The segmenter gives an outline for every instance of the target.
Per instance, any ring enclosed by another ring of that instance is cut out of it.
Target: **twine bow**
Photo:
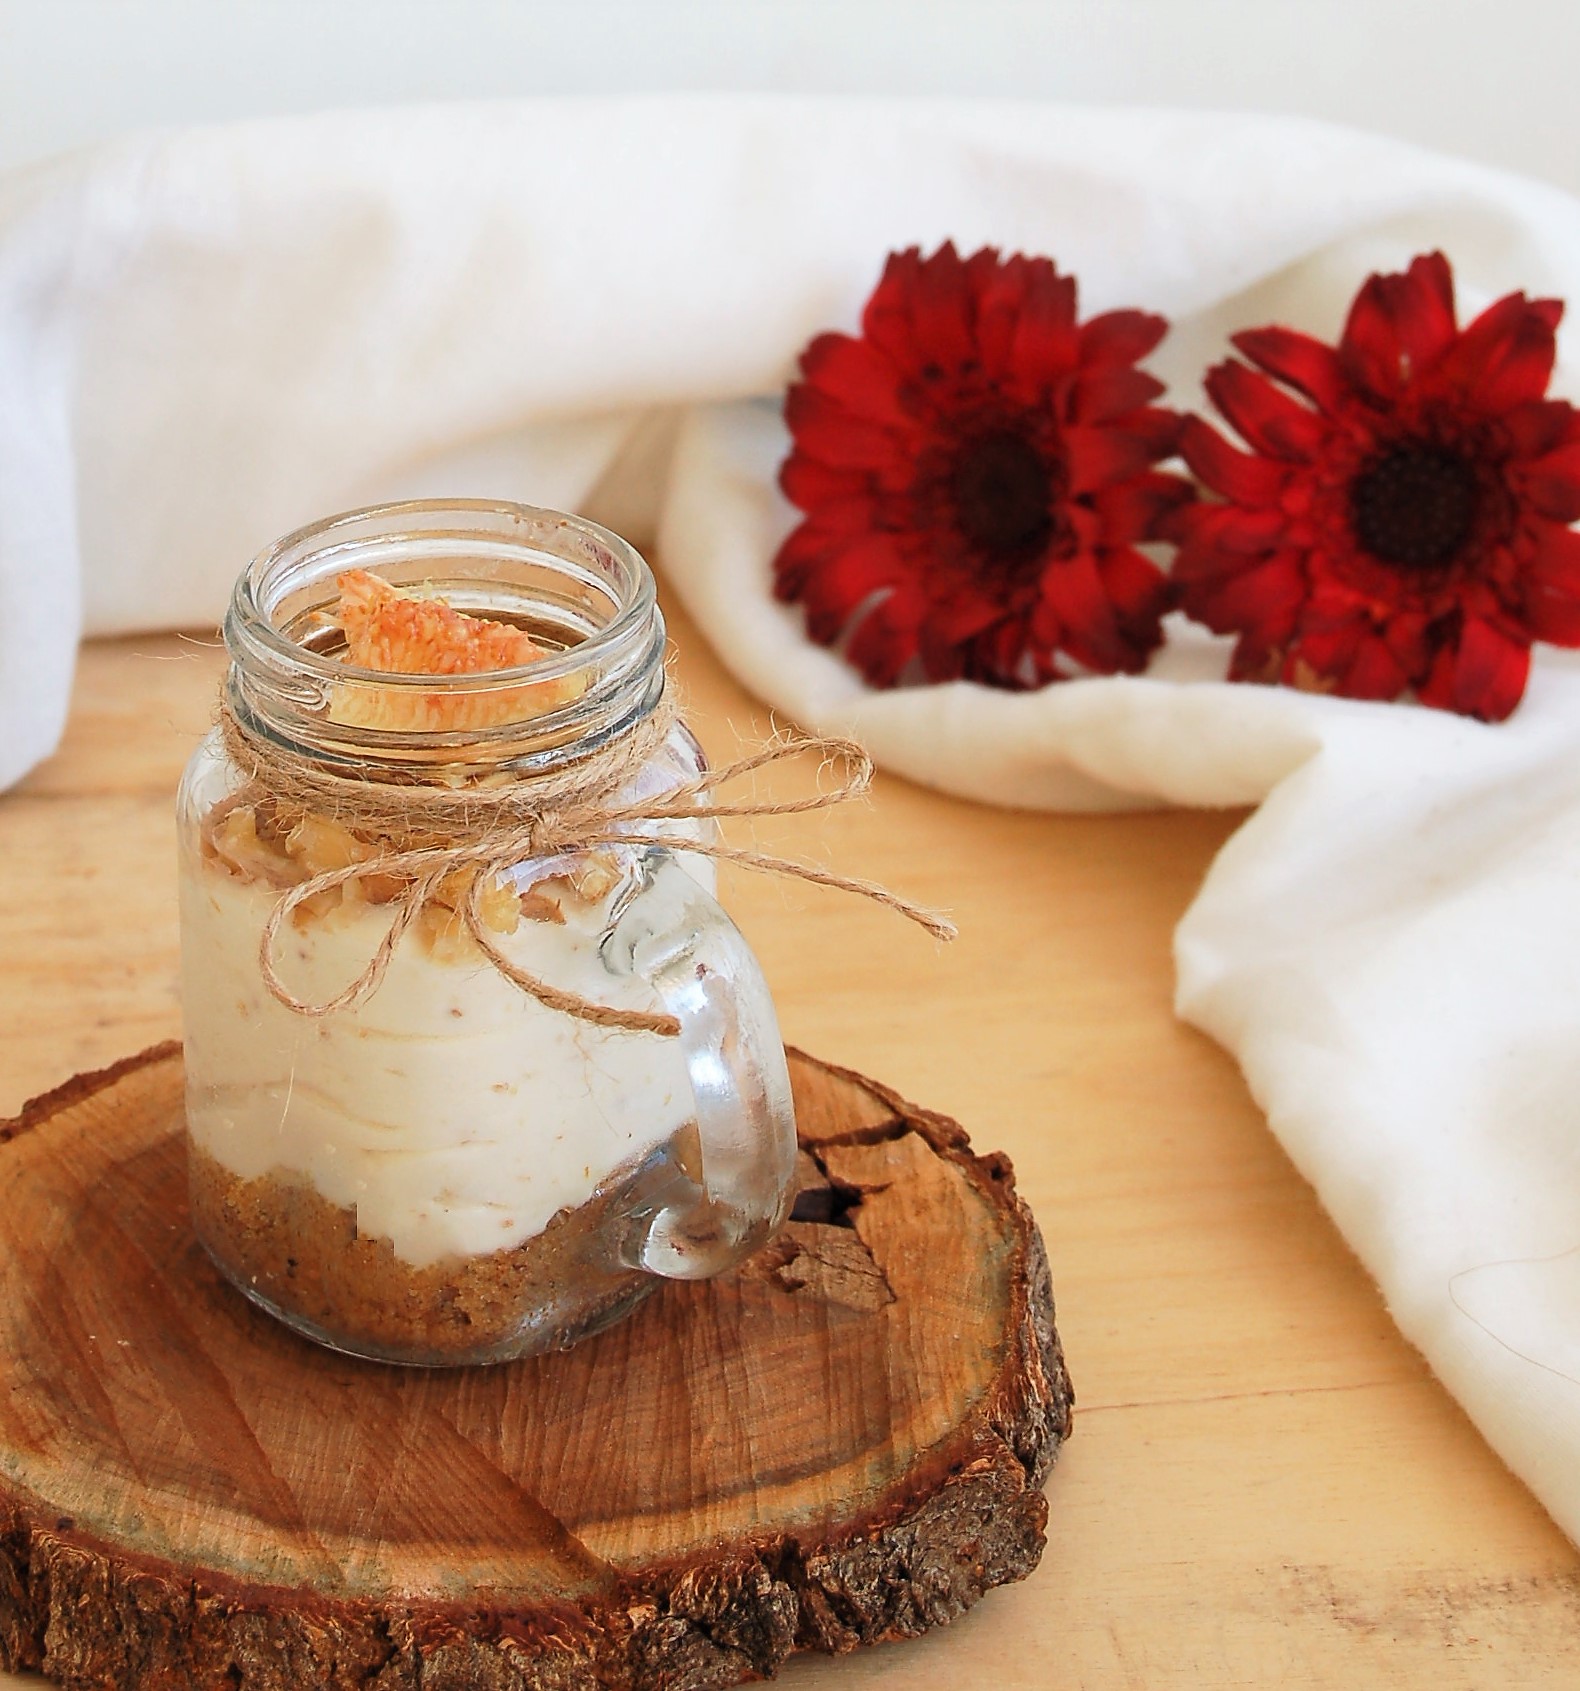
[[[612,799],[664,740],[677,719],[671,706],[614,746],[593,754],[569,774],[458,792],[434,785],[387,787],[339,776],[280,747],[260,745],[222,704],[219,725],[230,755],[271,795],[285,790],[293,800],[396,841],[366,860],[314,874],[281,894],[260,934],[259,967],[267,989],[278,1002],[300,1015],[317,1018],[359,1005],[379,988],[403,936],[458,868],[473,870],[457,911],[469,935],[499,974],[543,1005],[593,1025],[674,1036],[679,1024],[670,1014],[609,1007],[553,985],[523,968],[500,948],[484,920],[483,895],[494,878],[529,860],[566,856],[601,847],[693,853],[867,898],[913,921],[940,940],[956,937],[954,924],[872,882],[763,852],[663,829],[668,825],[807,813],[864,796],[872,784],[873,762],[858,742],[786,732],[747,756],[647,798],[616,802]],[[363,969],[343,990],[321,1003],[304,1000],[284,985],[274,961],[281,926],[305,901],[368,875],[395,876],[408,883],[392,901],[392,920]],[[773,803],[719,800],[717,790],[772,764],[811,754],[838,772],[834,784],[804,798]]]

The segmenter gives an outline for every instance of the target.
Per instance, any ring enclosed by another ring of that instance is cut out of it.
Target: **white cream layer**
[[[319,1019],[303,1017],[275,1002],[260,977],[257,946],[264,921],[278,893],[186,856],[181,875],[183,985],[189,1122],[195,1142],[241,1179],[270,1174],[305,1178],[329,1203],[355,1209],[361,1235],[389,1238],[398,1257],[417,1268],[448,1256],[489,1254],[537,1235],[560,1209],[584,1203],[609,1173],[667,1141],[692,1116],[692,1096],[678,1043],[660,1036],[598,1028],[541,1006],[476,956],[458,962],[431,955],[415,933],[406,934],[379,989],[358,1009]],[[498,943],[523,968],[597,1001],[632,1008],[658,1008],[645,982],[610,975],[597,954],[605,913],[567,898],[565,925],[527,920]],[[389,922],[388,909],[370,908],[282,930],[278,959],[282,976],[303,999],[323,1002],[360,973]]]

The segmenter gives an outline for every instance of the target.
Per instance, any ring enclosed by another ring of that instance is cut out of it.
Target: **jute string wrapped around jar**
[[[367,859],[319,872],[281,893],[260,935],[259,966],[268,991],[284,1007],[310,1018],[357,1006],[379,988],[402,937],[458,870],[472,870],[458,913],[470,936],[500,975],[549,1008],[601,1027],[676,1036],[679,1022],[669,1014],[612,1008],[543,981],[506,956],[487,929],[481,903],[491,880],[527,860],[567,856],[598,848],[656,847],[706,856],[867,898],[910,919],[941,940],[955,938],[954,924],[874,883],[767,853],[661,830],[667,825],[820,811],[867,794],[874,765],[861,745],[849,739],[784,733],[746,756],[646,799],[620,800],[679,722],[679,712],[668,696],[635,728],[561,769],[527,777],[472,780],[454,786],[428,780],[377,780],[340,775],[321,761],[248,733],[222,699],[217,718],[225,749],[244,777],[244,791],[274,801],[288,811],[327,816],[373,849]],[[296,909],[316,896],[370,876],[393,876],[407,883],[392,901],[392,921],[362,971],[340,993],[320,1003],[301,999],[282,982],[274,962],[280,928]],[[718,800],[717,790],[762,768],[801,756],[815,756],[838,773],[834,784],[802,799],[776,802]]]

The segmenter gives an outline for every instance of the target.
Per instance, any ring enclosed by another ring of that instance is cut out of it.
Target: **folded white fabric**
[[[1494,729],[1405,706],[1364,705],[1221,683],[1225,643],[1180,629],[1149,674],[1013,696],[963,684],[875,695],[770,598],[769,559],[794,518],[772,487],[785,442],[774,401],[802,344],[821,327],[851,327],[889,248],[943,241],[1047,253],[1081,279],[1083,312],[1140,304],[1175,321],[1156,367],[1184,406],[1231,328],[1280,320],[1331,337],[1364,273],[1440,246],[1453,258],[1468,308],[1513,288],[1580,299],[1580,206],[1556,191],[1382,141],[1293,121],[996,106],[654,98],[338,116],[136,140],[0,182],[0,783],[15,780],[57,740],[80,626],[106,631],[211,621],[245,558],[275,535],[335,509],[397,495],[484,493],[581,508],[658,537],[665,575],[724,659],[758,694],[810,727],[855,729],[889,768],[975,798],[1048,808],[1265,802],[1224,853],[1178,933],[1179,1009],[1234,1050],[1273,1126],[1380,1283],[1401,1326],[1572,1537],[1580,1537],[1580,1147],[1568,1090],[1580,1058],[1580,665],[1544,652],[1515,719]]]

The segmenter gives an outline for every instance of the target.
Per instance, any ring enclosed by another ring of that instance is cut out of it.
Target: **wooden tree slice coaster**
[[[361,1363],[312,1346],[245,1302],[212,1269],[187,1224],[180,1048],[165,1045],[37,1100],[0,1135],[0,1665],[40,1669],[69,1687],[497,1691],[718,1687],[772,1672],[796,1649],[842,1651],[952,1621],[990,1587],[1028,1575],[1044,1547],[1044,1480],[1069,1426],[1071,1405],[1041,1240],[1002,1156],[974,1156],[961,1128],[856,1075],[792,1055],[806,1186],[785,1234],[731,1276],[700,1284],[667,1283],[626,1321],[568,1353],[484,1369],[424,1371]]]

